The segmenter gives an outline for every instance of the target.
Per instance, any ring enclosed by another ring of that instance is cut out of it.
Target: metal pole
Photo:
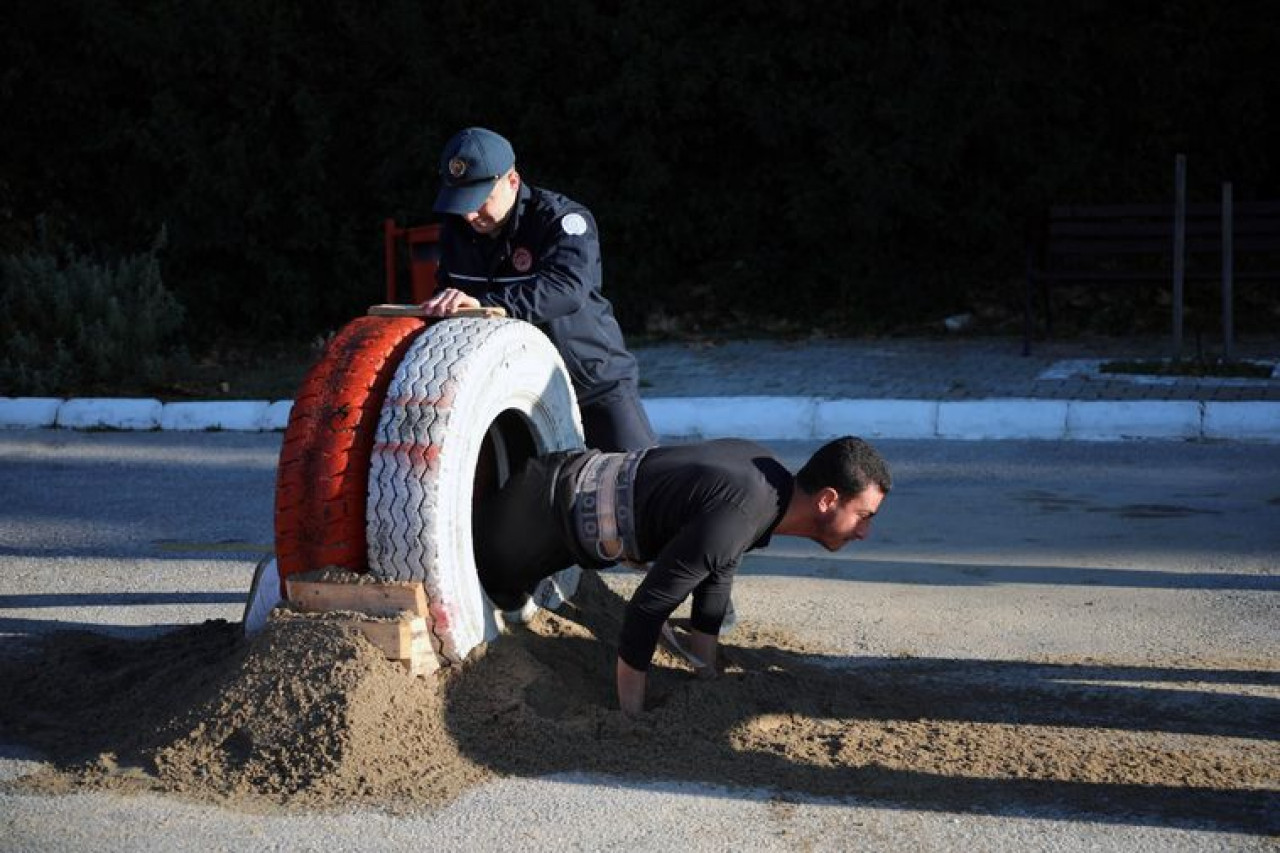
[[[1186,165],[1186,155],[1177,154],[1175,164],[1175,200],[1174,221],[1172,321],[1173,356],[1176,360],[1182,357],[1183,328],[1183,296],[1185,271]]]
[[[1222,312],[1223,334],[1223,358],[1227,361],[1232,360],[1233,352],[1233,190],[1231,181],[1222,185]]]
[[[397,303],[396,268],[396,247],[395,242],[398,230],[393,218],[385,218],[384,223],[384,269],[386,293],[386,303]]]

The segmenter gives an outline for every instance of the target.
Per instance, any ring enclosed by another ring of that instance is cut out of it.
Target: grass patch
[[[1099,369],[1102,374],[1145,375],[1179,377],[1209,377],[1271,379],[1273,364],[1247,361],[1232,361],[1189,359],[1185,360],[1169,359],[1152,360],[1113,361],[1102,364]]]

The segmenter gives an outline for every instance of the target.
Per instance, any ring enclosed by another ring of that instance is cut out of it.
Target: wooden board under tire
[[[422,583],[385,582],[376,584],[358,584],[309,581],[292,578],[287,580],[288,599],[292,605],[304,611],[317,612],[340,610],[354,611],[377,616],[389,616],[405,611],[426,617],[428,610]]]
[[[386,389],[405,351],[427,325],[417,318],[360,317],[340,330],[304,379],[291,410],[280,453],[275,498],[275,546],[281,595],[286,595],[285,583],[290,576],[331,566],[362,572],[366,571],[365,510],[371,449]]]

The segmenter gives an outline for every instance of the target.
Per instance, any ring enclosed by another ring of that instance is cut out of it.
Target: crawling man
[[[809,538],[833,552],[868,535],[873,519],[891,488],[890,469],[877,451],[863,439],[849,436],[824,444],[793,476],[767,447],[743,439],[726,439],[653,448],[627,453],[603,453],[596,450],[560,452],[531,459],[499,490],[482,499],[475,516],[476,557],[481,582],[497,606],[517,611],[542,579],[573,565],[597,570],[622,562],[649,565],[645,578],[627,604],[616,669],[619,706],[630,717],[643,712],[647,670],[667,619],[691,595],[691,653],[704,664],[698,675],[714,678],[717,643],[736,571],[745,552],[766,546],[774,534]]]

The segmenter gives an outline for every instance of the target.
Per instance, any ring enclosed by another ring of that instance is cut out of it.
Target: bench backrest
[[[1131,204],[1099,206],[1056,206],[1049,209],[1039,230],[1039,240],[1033,244],[1034,263],[1042,269],[1081,268],[1107,258],[1125,264],[1171,268],[1173,254],[1174,214],[1172,205]],[[1232,219],[1232,246],[1237,258],[1254,255],[1280,255],[1280,201],[1235,202]],[[1188,204],[1185,218],[1185,243],[1188,265],[1192,265],[1194,256],[1202,255],[1202,266],[1219,267],[1223,244],[1222,207],[1217,204]]]
[[[391,303],[409,302],[420,305],[434,293],[436,286],[436,274],[440,257],[439,243],[441,226],[437,223],[410,227],[398,227],[393,219],[384,220],[384,267],[386,287],[386,302]],[[409,290],[407,294],[401,292],[397,273],[403,253],[409,277]]]

